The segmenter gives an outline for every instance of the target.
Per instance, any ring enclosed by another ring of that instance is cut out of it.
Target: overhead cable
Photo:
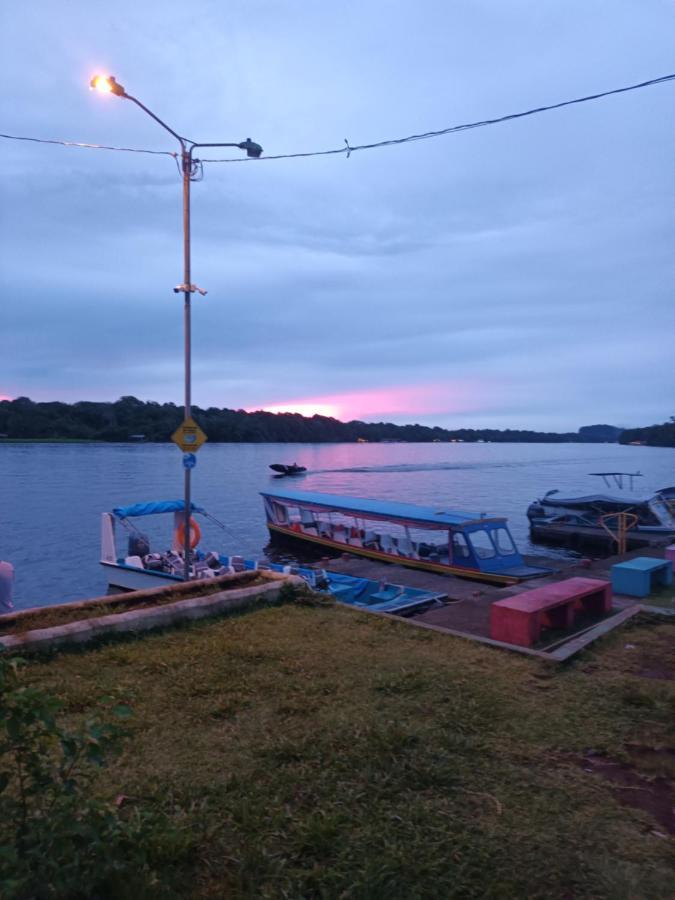
[[[169,151],[135,148],[121,147],[88,143],[51,139],[45,139],[0,133],[0,138],[11,140],[32,142],[44,144],[51,144],[84,149],[90,149],[158,155],[164,155],[176,158],[177,154]]]
[[[367,144],[350,145],[345,138],[345,146],[326,150],[260,156],[260,161],[346,154],[348,159],[352,152],[374,149],[416,141],[425,140],[472,129],[494,125],[573,105],[600,99],[609,96],[628,92],[675,80],[675,73],[635,84],[531,109],[521,112],[504,115],[496,118],[488,119],[457,125],[400,138],[384,140]],[[220,159],[201,159],[205,163],[228,162],[248,162],[249,158],[224,158]]]
[[[291,159],[345,154],[348,159],[353,152],[380,148],[440,137],[446,135],[502,123],[550,111],[660,84],[675,80],[675,73],[634,84],[531,109],[498,117],[461,124],[409,136],[356,145],[351,145],[346,138],[343,146],[331,149],[262,156],[258,158],[244,157],[229,158],[199,159],[203,163],[235,163]],[[75,148],[162,155],[178,158],[178,153],[169,151],[122,147],[52,139],[45,139],[0,133],[0,138],[12,140],[58,145]]]

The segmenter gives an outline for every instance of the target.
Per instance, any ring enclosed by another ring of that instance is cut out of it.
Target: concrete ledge
[[[303,579],[297,576],[265,572],[265,577],[270,583],[217,592],[205,596],[190,598],[157,606],[86,619],[48,628],[30,630],[22,633],[0,636],[0,651],[38,650],[49,649],[69,644],[80,644],[96,638],[112,634],[135,633],[168,627],[183,621],[192,621],[215,616],[252,605],[257,599],[276,600],[284,582],[301,586],[305,584]],[[135,592],[137,600],[148,599],[137,596],[159,591],[154,588],[152,592],[143,591]],[[64,604],[61,609],[85,604]]]
[[[4,623],[9,622],[13,623],[36,615],[45,610],[67,610],[88,609],[98,604],[108,606],[123,606],[153,598],[169,593],[178,597],[182,595],[190,596],[196,585],[202,586],[206,584],[226,587],[241,582],[243,587],[246,580],[259,576],[270,578],[281,578],[286,577],[281,573],[277,573],[267,570],[256,572],[250,569],[244,572],[226,575],[204,581],[177,582],[173,585],[161,585],[156,587],[108,594],[86,599],[45,606],[37,606],[15,611],[7,612],[0,615],[0,635]]]
[[[484,636],[452,629],[437,625],[364,608],[358,608],[359,611],[412,625],[419,628],[508,651],[540,659],[550,663],[560,663],[564,662],[594,641],[608,633],[645,609],[642,605],[634,605],[621,611],[590,628],[553,645],[548,649],[536,649],[504,642]],[[340,604],[353,609],[357,609],[349,604]],[[656,611],[656,608],[646,608],[646,611]]]

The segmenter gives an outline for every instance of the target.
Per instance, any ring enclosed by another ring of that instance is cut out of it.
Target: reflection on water
[[[635,480],[635,491],[622,491],[627,498],[645,496],[675,482],[675,450],[611,445],[547,444],[402,444],[207,444],[199,451],[197,468],[193,472],[193,498],[229,527],[225,535],[207,520],[202,526],[202,548],[260,557],[268,539],[259,491],[281,483],[295,489],[378,498],[507,516],[517,543],[522,552],[532,552],[525,513],[529,502],[555,487],[568,494],[611,493],[590,471],[642,471],[645,477]],[[183,481],[180,452],[172,445],[104,444],[1,444],[0,449],[0,558],[13,562],[17,576],[15,600],[16,608],[60,602],[104,593],[106,584],[99,566],[99,513],[132,502],[182,497]],[[154,549],[167,549],[170,543],[171,516],[142,521]],[[307,466],[307,474],[275,481],[268,467],[273,461]]]

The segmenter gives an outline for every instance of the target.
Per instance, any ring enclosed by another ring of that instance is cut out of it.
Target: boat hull
[[[346,553],[375,560],[381,562],[391,563],[444,575],[452,575],[498,585],[512,585],[535,575],[535,571],[528,575],[511,575],[495,573],[455,566],[449,566],[424,560],[401,556],[395,556],[371,549],[343,543],[297,531],[268,522],[267,525],[272,542],[282,542],[294,545],[322,547],[335,551],[339,554]],[[546,574],[543,570],[538,574]]]
[[[107,578],[109,588],[123,590],[139,590],[149,588],[165,586],[174,586],[182,581],[179,577],[173,576],[166,573],[158,572],[108,562],[100,561]]]

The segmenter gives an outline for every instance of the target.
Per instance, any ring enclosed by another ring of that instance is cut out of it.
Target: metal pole
[[[184,328],[185,386],[184,423],[191,418],[191,289],[190,222],[190,186],[193,166],[192,151],[198,147],[236,147],[247,152],[248,156],[258,158],[262,152],[262,147],[249,139],[239,143],[218,143],[198,144],[178,134],[139,100],[126,92],[123,86],[117,83],[111,75],[107,80],[109,89],[116,95],[130,100],[179,141],[181,148],[181,162],[183,181],[183,234],[184,268],[183,286],[184,300]],[[184,467],[184,474],[184,580],[189,580],[190,566],[191,472],[190,468]],[[96,87],[97,77],[91,80],[91,87]]]
[[[184,239],[183,243],[184,267],[183,283],[184,287],[184,370],[185,379],[184,422],[191,418],[191,295],[190,291],[191,279],[190,224],[190,183],[192,164],[191,151],[182,148],[183,194],[183,223]],[[184,468],[184,475],[184,581],[189,580],[190,564],[191,472],[190,468]]]

